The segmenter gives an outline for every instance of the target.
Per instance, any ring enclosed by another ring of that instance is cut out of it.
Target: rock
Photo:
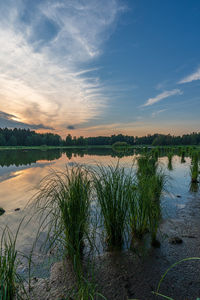
[[[180,244],[184,241],[182,239],[176,236],[174,237],[169,238],[169,243],[172,244]]]
[[[20,211],[20,208],[16,208],[15,211]]]
[[[4,214],[5,212],[5,210],[4,209],[0,207],[0,216]]]
[[[158,240],[153,240],[152,242],[152,246],[156,248],[159,248],[161,244],[160,243]]]

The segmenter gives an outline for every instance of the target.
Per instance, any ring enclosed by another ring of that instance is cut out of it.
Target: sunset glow
[[[199,94],[200,71],[199,67],[200,57],[199,47],[200,3],[187,1],[166,1],[112,0],[63,1],[59,0],[46,1],[9,0],[0,2],[0,127],[16,128],[29,128],[38,132],[50,132],[57,133],[64,137],[69,133],[74,136],[88,136],[116,134],[120,133],[140,136],[150,133],[163,133],[180,134],[199,130],[200,99]]]

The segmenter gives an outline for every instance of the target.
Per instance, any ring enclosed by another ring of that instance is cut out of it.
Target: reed
[[[77,275],[81,275],[81,261],[83,254],[84,244],[84,240],[87,239],[89,227],[90,204],[91,188],[91,183],[88,170],[80,166],[76,165],[69,169],[67,166],[65,172],[53,171],[46,177],[41,182],[39,191],[36,196],[36,206],[46,219],[47,215],[50,221],[48,222],[49,230],[48,238],[52,247],[56,244],[63,246],[73,265],[73,267]]]
[[[158,166],[156,162],[152,157],[148,156],[143,156],[138,159],[137,179],[137,183],[136,188],[134,192],[136,194],[132,197],[133,201],[130,201],[130,224],[133,236],[140,239],[146,234],[144,233],[150,232],[152,240],[152,244],[154,245],[158,244],[156,238],[158,228],[161,215],[161,208],[160,201],[165,182],[165,176],[162,171],[158,171]]]
[[[173,153],[170,151],[167,156],[168,156],[168,168],[169,170],[173,170],[172,161],[173,157]]]
[[[157,147],[153,149],[152,149],[151,153],[152,157],[156,160],[154,161],[158,161],[159,155],[159,148]]]
[[[192,156],[191,167],[190,166],[191,182],[193,183],[198,183],[199,170],[198,159],[198,154],[197,152],[193,152]]]
[[[137,161],[138,166],[137,171],[137,176],[139,181],[141,176],[141,178],[145,177],[152,176],[156,174],[157,166],[156,160],[152,156],[148,155],[143,155],[139,157]]]
[[[101,215],[103,224],[106,232],[107,240],[107,245],[110,247],[121,247],[123,243],[125,231],[127,223],[128,210],[129,206],[130,192],[133,188],[133,177],[131,172],[127,174],[124,168],[119,166],[119,162],[116,166],[110,165],[108,167],[98,166],[98,170],[95,172],[94,179],[94,185],[98,201],[101,211]]]
[[[185,151],[186,150],[182,149],[181,154],[181,163],[185,163]]]
[[[2,231],[1,239],[0,244],[0,300],[9,300],[17,299],[22,299],[19,293],[20,289],[25,291],[22,278],[18,273],[17,269],[20,263],[19,253],[16,249],[16,244],[17,238],[19,231],[20,226],[19,226],[15,235],[14,235],[7,226]]]

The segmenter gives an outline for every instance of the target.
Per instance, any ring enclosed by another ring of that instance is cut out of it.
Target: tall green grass
[[[119,161],[116,165],[102,166],[98,165],[96,169],[90,170],[77,165],[71,168],[66,168],[65,172],[52,171],[49,175],[42,180],[39,191],[35,197],[37,210],[42,214],[42,222],[46,221],[49,227],[48,234],[48,238],[51,248],[57,245],[62,245],[73,266],[77,280],[77,284],[74,289],[77,299],[94,299],[97,295],[95,283],[88,280],[83,263],[85,242],[95,248],[95,240],[89,241],[91,226],[91,199],[93,195],[97,204],[97,214],[100,214],[101,224],[106,235],[106,242],[109,249],[120,248],[124,245],[125,236],[133,236],[141,239],[146,232],[150,233],[153,245],[157,245],[157,232],[161,215],[161,208],[160,201],[165,181],[165,177],[161,171],[159,171],[157,161],[152,157],[147,154],[138,158],[138,166],[136,174],[133,173],[133,169],[127,170],[119,165]]]
[[[88,235],[90,211],[91,182],[89,176],[88,170],[78,165],[71,168],[67,167],[66,168],[65,172],[54,171],[42,180],[38,194],[36,196],[36,205],[39,210],[45,217],[48,216],[49,220],[48,227],[49,225],[49,232],[48,236],[50,241],[50,246],[58,245],[62,245],[73,265],[74,269],[78,275],[81,270],[81,259],[82,259],[85,241]]]
[[[185,163],[185,149],[182,149],[181,152],[181,163]]]
[[[172,162],[173,154],[171,151],[167,153],[169,154],[167,155],[168,157],[168,169],[171,170],[173,169]]]
[[[137,179],[137,183],[136,188],[134,192],[134,197],[132,197],[133,201],[130,201],[130,224],[133,236],[137,238],[142,239],[145,233],[150,232],[152,240],[152,244],[154,245],[158,244],[156,238],[158,228],[161,215],[161,204],[160,202],[162,193],[165,183],[165,176],[162,171],[158,171],[158,165],[155,160],[155,159],[148,155],[138,157]]]
[[[153,148],[151,152],[152,153],[152,157],[157,161],[159,157],[159,148],[157,147],[155,148]]]
[[[147,155],[143,155],[139,157],[137,161],[138,166],[137,171],[137,177],[139,181],[141,179],[148,176],[152,176],[156,174],[157,167],[157,163],[153,156]]]
[[[22,299],[19,293],[20,289],[25,291],[23,284],[23,281],[20,275],[18,274],[17,269],[20,263],[19,257],[19,253],[16,249],[16,244],[17,238],[19,231],[20,226],[19,226],[15,235],[14,235],[7,226],[2,231],[1,239],[0,244],[0,300],[12,300],[16,297],[16,299]]]
[[[192,154],[192,158],[190,170],[191,176],[191,182],[194,183],[198,183],[199,170],[198,159],[198,154],[197,152],[193,152]]]
[[[127,222],[128,213],[129,205],[130,193],[134,186],[133,181],[133,177],[131,173],[132,172],[126,173],[124,168],[119,166],[119,162],[116,166],[110,165],[106,167],[98,166],[98,170],[94,174],[94,185],[97,197],[97,200],[101,210],[101,215],[103,223],[106,233],[106,238],[108,247],[121,247],[123,243]]]
[[[150,190],[148,186],[143,179],[142,183],[140,180],[136,186],[136,187],[133,192],[134,193],[134,197],[132,199],[129,204],[130,206],[130,226],[133,237],[133,238],[142,239],[143,235],[148,232],[149,224],[148,225],[149,205],[149,192]]]
[[[150,202],[149,219],[149,227],[151,235],[152,241],[152,245],[156,246],[157,244],[158,246],[157,237],[157,233],[161,216],[161,198],[166,182],[166,177],[162,171],[157,170],[155,175],[154,175],[150,181],[149,185],[151,185],[151,194],[149,195],[151,200]]]
[[[90,272],[94,263],[91,260],[89,265],[88,260],[85,259],[84,252],[85,245],[93,247],[95,242],[90,238],[91,230],[91,197],[92,191],[91,172],[86,168],[80,165],[76,165],[71,168],[67,167],[66,168],[65,172],[53,171],[46,177],[41,182],[39,191],[34,200],[38,212],[42,214],[41,222],[43,223],[46,217],[50,220],[47,222],[48,230],[48,236],[49,248],[57,247],[58,252],[61,245],[64,249],[67,257],[71,263],[73,272],[75,276],[75,284],[67,296],[66,294],[66,299],[77,299],[81,300],[88,299],[105,299],[97,290],[97,286],[94,280],[88,277],[88,268]],[[87,260],[87,265],[85,264]]]

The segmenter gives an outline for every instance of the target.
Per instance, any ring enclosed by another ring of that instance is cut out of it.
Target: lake
[[[41,151],[43,150],[9,150],[0,152],[0,207],[3,207],[6,211],[5,215],[0,216],[0,224],[2,227],[6,224],[10,227],[12,231],[15,231],[21,219],[26,215],[31,215],[27,205],[31,198],[36,192],[40,181],[49,173],[51,169],[64,170],[66,165],[73,165],[73,163],[83,164],[89,166],[94,166],[98,163],[103,165],[116,164],[119,160],[121,165],[129,168],[133,165],[136,156],[140,151],[132,149],[125,152],[120,152],[109,149],[95,149],[74,149],[66,150],[62,149]],[[193,197],[195,197],[195,193],[190,192],[190,169],[191,159],[186,157],[185,162],[181,164],[181,159],[178,155],[174,155],[172,163],[174,169],[170,170],[167,167],[168,163],[168,159],[164,154],[159,160],[159,164],[163,169],[168,177],[166,189],[162,200],[163,214],[163,219],[176,218],[177,211],[183,209],[188,201]],[[18,248],[26,253],[35,238],[38,228],[38,223],[35,219],[22,226],[18,240]],[[19,208],[21,210],[14,211]]]

